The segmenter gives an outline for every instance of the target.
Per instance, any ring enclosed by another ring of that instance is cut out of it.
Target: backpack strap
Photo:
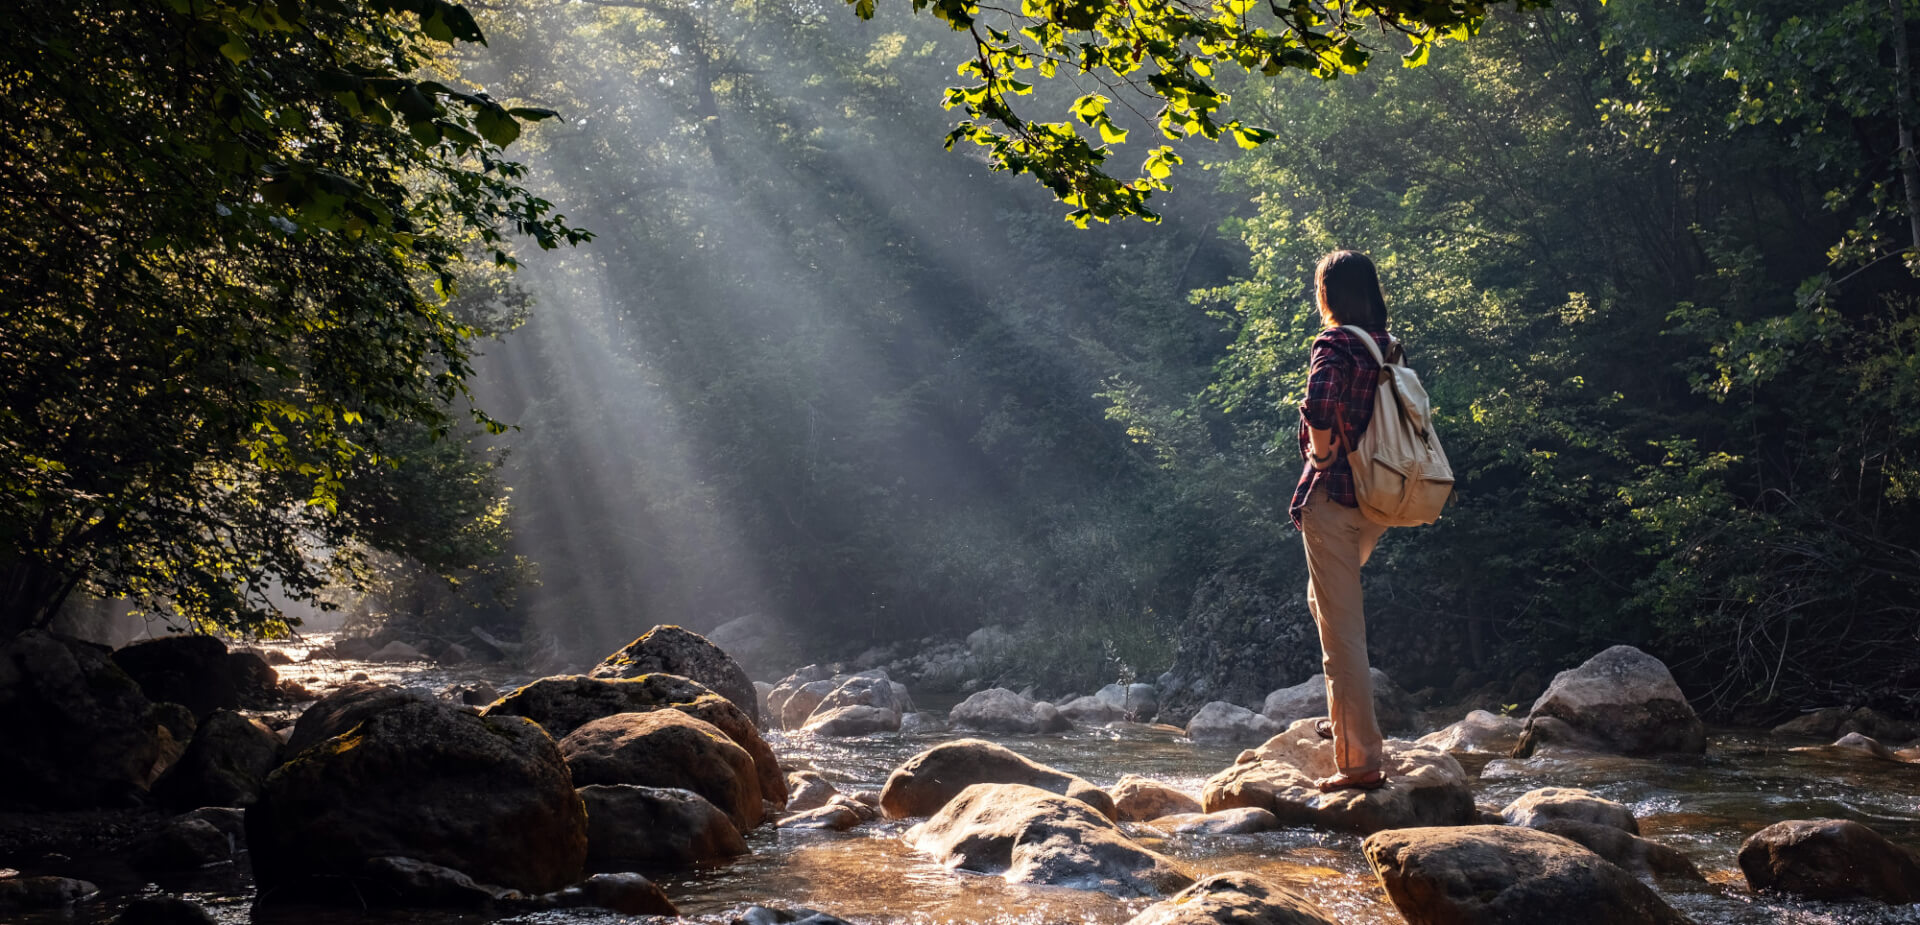
[[[1380,367],[1384,367],[1387,362],[1371,333],[1356,325],[1344,325],[1340,328],[1354,334],[1365,346]],[[1394,347],[1398,347],[1398,342],[1390,340]]]

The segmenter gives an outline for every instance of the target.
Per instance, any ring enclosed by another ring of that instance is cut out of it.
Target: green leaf
[[[480,110],[475,119],[475,127],[483,137],[496,146],[503,148],[513,143],[521,133],[520,125],[505,109],[497,106],[492,106]]]

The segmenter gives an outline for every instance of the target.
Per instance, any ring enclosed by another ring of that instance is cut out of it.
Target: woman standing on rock
[[[1315,781],[1319,789],[1377,788],[1385,784],[1383,739],[1375,715],[1369,670],[1360,571],[1386,528],[1367,519],[1358,508],[1353,475],[1346,456],[1365,433],[1372,417],[1380,367],[1357,334],[1341,326],[1353,325],[1368,331],[1384,357],[1396,346],[1387,331],[1387,308],[1373,262],[1361,253],[1342,250],[1325,255],[1316,268],[1317,303],[1325,328],[1311,344],[1307,397],[1301,408],[1300,447],[1307,461],[1291,501],[1290,516],[1303,535],[1309,572],[1308,600],[1321,640],[1330,720],[1323,723],[1321,734],[1334,740],[1337,774]]]

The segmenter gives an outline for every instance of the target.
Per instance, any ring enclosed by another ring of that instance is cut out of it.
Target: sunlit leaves
[[[1494,1],[1367,0],[1320,6],[1305,1],[1261,6],[1249,0],[1219,0],[1206,7],[1170,0],[1022,0],[1017,12],[997,9],[983,17],[981,7],[959,0],[913,0],[914,11],[929,10],[973,39],[976,53],[960,70],[975,83],[949,89],[943,104],[963,110],[967,117],[946,141],[966,139],[987,149],[994,169],[1032,174],[1073,208],[1067,218],[1078,223],[1132,215],[1152,219],[1146,200],[1166,177],[1145,173],[1128,182],[1115,181],[1106,171],[1107,146],[1124,142],[1128,132],[1082,104],[1094,95],[1109,103],[1121,96],[1152,109],[1157,129],[1167,139],[1232,137],[1242,147],[1261,144],[1273,134],[1220,116],[1229,99],[1212,85],[1222,66],[1270,76],[1292,69],[1329,79],[1365,69],[1382,38],[1410,44],[1401,61],[1410,68],[1423,65],[1436,41],[1465,39],[1477,31]],[[1031,70],[1052,78],[1062,66],[1095,82],[1102,92],[1079,97],[1072,114],[1099,134],[1100,147],[1019,115],[1007,98],[1027,94],[1031,84],[1015,75]],[[850,0],[861,19],[873,16],[875,0]],[[1512,0],[1517,8],[1541,6],[1546,0]]]

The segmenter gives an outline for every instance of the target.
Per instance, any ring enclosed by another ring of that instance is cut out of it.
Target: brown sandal
[[[1316,721],[1313,728],[1317,734],[1321,739],[1330,740],[1334,739],[1334,733],[1332,722],[1329,718],[1323,718]]]
[[[1356,776],[1341,772],[1331,777],[1314,780],[1315,787],[1323,792],[1344,789],[1377,790],[1385,786],[1388,781],[1384,770],[1375,770]]]

